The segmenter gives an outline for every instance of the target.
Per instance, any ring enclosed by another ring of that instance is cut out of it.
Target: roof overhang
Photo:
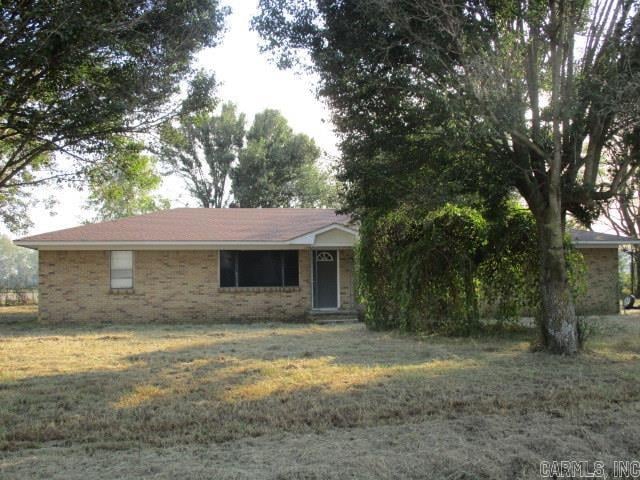
[[[640,245],[640,240],[632,240],[616,241],[609,241],[611,240],[603,241],[573,241],[572,245],[578,249],[583,248],[617,248],[623,245]]]
[[[227,249],[290,249],[297,246],[288,242],[248,241],[247,242],[235,241],[216,242],[210,241],[15,241],[15,245],[38,250],[155,250],[206,250],[226,248]]]
[[[241,249],[253,250],[310,248],[308,247],[337,248],[349,248],[354,246],[358,239],[358,231],[343,224],[335,223],[285,241],[150,241],[43,241],[15,240],[15,244],[22,247],[39,250],[111,250],[115,249],[130,250],[181,250]],[[571,243],[578,249],[595,248],[617,248],[623,245],[640,245],[640,239],[635,239],[620,237],[620,239],[592,240],[575,240]],[[334,239],[320,240],[333,232],[341,232],[343,235],[334,235]]]
[[[303,235],[290,240],[291,244],[296,245],[303,245],[329,247],[353,247],[358,238],[358,231],[341,224],[335,223],[307,233]],[[338,232],[343,234],[338,236],[338,238],[320,240],[325,234],[329,234],[332,232]]]
[[[352,247],[357,240],[358,232],[341,224],[332,224],[325,227],[285,241],[152,241],[39,241],[17,240],[13,243],[19,246],[39,250],[113,250],[117,249],[124,250],[207,250],[216,249],[257,250],[280,249],[302,249],[317,246],[343,248]],[[343,235],[335,241],[318,243],[318,236],[335,230],[349,236]]]

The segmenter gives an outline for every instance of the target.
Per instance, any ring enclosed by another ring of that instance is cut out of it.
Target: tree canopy
[[[268,109],[256,115],[253,123],[247,134],[247,146],[240,152],[238,164],[232,171],[232,188],[235,206],[248,208],[261,207],[319,207],[334,206],[336,199],[334,185],[327,174],[321,171],[316,163],[320,156],[320,150],[312,139],[304,134],[293,132],[287,121],[279,111]]]
[[[317,163],[321,152],[312,139],[304,134],[295,134],[280,111],[269,109],[257,114],[249,130],[245,132],[245,115],[239,112],[233,103],[227,102],[216,108],[217,99],[209,97],[208,104],[196,99],[190,94],[185,101],[187,105],[200,103],[202,107],[192,112],[187,112],[175,120],[168,121],[161,126],[157,150],[164,165],[168,166],[170,172],[178,174],[184,181],[190,194],[205,208],[219,208],[227,206],[251,208],[262,207],[328,207],[337,205],[337,184],[329,173],[320,169]]]
[[[220,7],[217,0],[190,0],[133,2],[129,0],[90,1],[82,0],[21,2],[12,0],[0,4],[0,201],[4,210],[16,208],[26,187],[52,178],[61,179],[84,173],[92,167],[85,163],[101,157],[94,155],[112,135],[144,130],[168,114],[167,103],[178,90],[179,84],[190,72],[194,53],[204,47],[214,45],[221,32],[226,9]],[[56,169],[53,152],[64,152],[77,160],[76,167],[70,171]],[[16,219],[4,211],[4,219]],[[16,222],[9,226],[20,227]]]
[[[353,0],[344,3],[325,0],[260,0],[261,10],[253,24],[265,40],[265,49],[272,51],[283,68],[310,59],[309,66],[320,75],[320,94],[328,100],[343,141],[343,178],[348,186],[349,208],[365,216],[373,208],[385,208],[378,199],[408,196],[419,202],[431,203],[438,194],[477,194],[496,202],[514,190],[521,195],[534,216],[538,249],[541,305],[541,332],[547,347],[554,352],[575,353],[579,347],[578,325],[567,273],[564,244],[565,216],[568,212],[588,223],[598,211],[601,203],[612,197],[640,163],[638,155],[619,155],[619,138],[626,132],[637,132],[640,119],[640,10],[633,0],[554,0],[550,2],[422,1]],[[603,167],[617,172],[610,180],[598,175]]]
[[[163,161],[171,170],[183,178],[191,195],[195,197],[203,208],[220,208],[227,205],[228,180],[233,165],[236,161],[244,143],[245,129],[245,115],[237,112],[237,108],[233,103],[227,102],[222,105],[219,114],[215,114],[211,108],[199,109],[192,113],[186,113],[180,117],[176,127],[170,121],[160,128],[160,154]]]
[[[154,194],[162,182],[162,179],[156,170],[156,161],[154,157],[143,153],[144,147],[143,143],[120,137],[114,139],[105,156],[105,160],[88,173],[88,181],[89,197],[87,206],[98,211],[93,221],[111,220],[123,217],[147,213],[171,207],[169,201]]]

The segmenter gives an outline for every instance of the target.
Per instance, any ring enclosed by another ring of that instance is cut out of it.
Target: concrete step
[[[355,317],[350,317],[328,318],[313,318],[312,321],[317,324],[346,324],[357,323],[359,322],[358,318],[354,316]]]
[[[306,314],[308,318],[312,323],[323,324],[338,324],[355,323],[359,322],[357,312],[353,311],[311,311]]]

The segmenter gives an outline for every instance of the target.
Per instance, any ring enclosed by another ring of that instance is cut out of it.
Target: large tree
[[[620,188],[617,193],[604,208],[603,212],[609,226],[614,229],[617,233],[640,240],[640,172],[636,171]],[[640,127],[622,136],[617,143],[619,148],[619,156],[640,158]],[[640,297],[640,245],[634,245],[630,251],[631,283],[631,291],[636,297]],[[615,177],[616,169],[608,172],[609,177]]]
[[[5,218],[11,219],[6,210],[16,206],[24,187],[40,183],[51,177],[60,178],[85,172],[83,160],[100,158],[100,155],[84,155],[99,150],[101,142],[116,134],[143,130],[168,113],[166,103],[178,90],[179,83],[189,72],[194,53],[204,47],[214,45],[222,27],[225,10],[219,7],[217,0],[152,0],[144,2],[128,0],[91,1],[83,0],[46,0],[28,1],[8,0],[0,4],[0,200]],[[71,171],[55,169],[52,152],[66,152],[80,161]]]
[[[635,0],[466,1],[462,0],[351,0],[340,2],[325,0],[261,0],[261,11],[254,24],[284,67],[308,57],[321,80],[321,94],[325,96],[334,112],[336,125],[343,135],[344,176],[350,189],[351,207],[363,211],[377,198],[387,198],[386,191],[396,191],[394,172],[432,173],[436,182],[441,171],[454,169],[452,151],[474,156],[473,170],[497,173],[490,185],[499,188],[501,184],[517,190],[533,213],[537,227],[542,314],[541,331],[545,345],[553,352],[574,353],[579,349],[578,323],[568,282],[563,239],[567,211],[587,222],[600,203],[612,197],[637,167],[638,157],[616,155],[617,138],[640,124],[640,10]],[[407,158],[397,154],[413,144],[428,153]],[[609,181],[598,174],[605,163],[617,172]],[[377,174],[366,166],[377,161]]]
[[[316,163],[321,153],[313,140],[305,134],[295,134],[282,114],[276,110],[268,109],[256,115],[252,126],[248,132],[246,148],[240,152],[239,161],[232,171],[232,188],[235,206],[248,208],[263,207],[320,207],[335,206],[335,187],[326,173],[320,170]]]
[[[220,208],[226,206],[229,174],[244,143],[245,127],[245,117],[243,113],[238,114],[236,107],[233,103],[228,102],[222,105],[220,113],[216,115],[210,108],[200,109],[192,113],[186,113],[180,117],[177,126],[168,121],[160,130],[160,156],[172,171],[183,178],[191,195],[199,201],[203,208]]]
[[[93,221],[111,220],[123,217],[147,213],[171,207],[169,201],[159,196],[155,193],[162,183],[162,179],[156,170],[156,159],[150,155],[144,154],[144,143],[119,137],[113,140],[102,162],[87,174],[89,195],[87,206],[97,211]]]

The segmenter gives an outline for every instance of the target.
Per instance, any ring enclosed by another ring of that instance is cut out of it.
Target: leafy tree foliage
[[[28,214],[28,209],[31,204],[31,197],[30,192],[15,186],[0,191],[0,222],[11,231],[25,231],[33,224]]]
[[[333,206],[337,203],[337,185],[329,175],[318,168],[316,164],[320,151],[309,137],[303,134],[294,134],[284,117],[277,110],[267,110],[257,114],[249,131],[245,133],[245,115],[237,112],[236,106],[228,102],[223,104],[219,114],[215,114],[215,101],[211,96],[207,99],[198,99],[191,93],[185,101],[187,107],[208,101],[210,105],[180,116],[177,124],[170,121],[161,126],[158,153],[164,164],[183,178],[190,193],[206,208],[219,208],[229,205],[229,179],[232,183],[233,207],[286,207],[291,206],[310,207]],[[203,91],[202,87],[194,92]]]
[[[466,333],[478,327],[479,313],[474,279],[479,252],[486,246],[488,225],[483,217],[475,209],[448,204],[439,209],[426,212],[404,207],[376,218],[368,216],[361,226],[360,231],[363,247],[359,249],[359,264],[363,297],[367,308],[365,317],[369,325],[375,328],[399,328],[412,331],[444,331],[452,333]]]
[[[93,1],[79,0],[25,2],[10,0],[0,4],[0,200],[5,208],[12,209],[23,188],[52,178],[63,179],[72,174],[81,174],[86,171],[83,161],[101,156],[85,154],[99,151],[103,142],[113,135],[143,130],[167,114],[166,104],[190,69],[193,54],[201,48],[214,45],[220,32],[226,10],[219,7],[217,0],[134,1],[128,0]],[[78,159],[79,164],[73,172],[57,170],[52,156],[53,152],[65,152]]]
[[[358,250],[358,264],[361,277],[360,288],[365,305],[365,322],[374,329],[391,329],[452,334],[470,334],[482,328],[481,316],[489,316],[503,323],[519,319],[523,312],[539,313],[540,303],[536,258],[535,223],[531,213],[514,203],[509,202],[489,213],[476,207],[447,203],[439,208],[426,209],[405,204],[394,210],[366,215],[360,230],[362,242]],[[567,249],[567,260],[570,267],[570,284],[574,295],[583,294],[584,263],[580,254],[572,249]]]
[[[296,181],[295,193],[295,200],[291,206],[313,208],[338,208],[340,203],[340,186],[334,177],[326,170],[320,168],[315,161],[303,166]]]
[[[564,224],[567,211],[588,223],[597,212],[600,204],[613,196],[637,168],[639,157],[618,155],[618,139],[627,132],[637,132],[640,116],[640,10],[633,0],[574,0],[485,2],[405,0],[394,2],[383,0],[261,0],[261,13],[253,22],[282,66],[287,67],[308,57],[321,80],[320,92],[328,101],[343,139],[343,178],[348,186],[349,208],[366,215],[379,198],[386,198],[391,191],[419,198],[417,191],[431,183],[445,183],[459,175],[458,186],[495,197],[515,190],[524,198],[535,220],[542,310],[541,332],[548,350],[571,354],[579,349],[579,333],[564,251]],[[612,179],[604,179],[598,173],[604,165],[616,172]],[[479,189],[470,181],[473,175],[490,180]]]
[[[160,128],[160,154],[165,164],[169,165],[172,171],[180,175],[184,180],[190,193],[199,201],[202,207],[208,208],[212,207],[219,208],[227,205],[226,197],[229,175],[233,165],[236,161],[244,143],[245,127],[245,117],[243,113],[238,114],[234,103],[224,103],[218,116],[209,109],[200,109],[193,113],[182,115],[177,126],[167,123]],[[191,94],[187,101],[196,103]]]
[[[161,185],[162,179],[155,170],[155,158],[143,154],[144,147],[142,143],[120,137],[115,139],[105,160],[101,162],[99,167],[89,172],[89,194],[88,207],[97,210],[97,214],[93,221],[111,220],[123,217],[147,213],[170,207],[169,201],[165,199],[154,195],[154,191]]]
[[[257,114],[247,136],[247,147],[240,152],[238,165],[232,171],[232,189],[236,206],[248,208],[261,207],[320,207],[333,206],[336,199],[335,185],[331,183],[328,175],[318,169],[316,164],[320,151],[313,140],[304,134],[294,134],[287,121],[277,110],[267,110]]]
[[[0,238],[0,290],[17,290],[37,287],[38,277],[38,256],[36,251],[20,247],[15,246],[9,237],[2,235]]]

